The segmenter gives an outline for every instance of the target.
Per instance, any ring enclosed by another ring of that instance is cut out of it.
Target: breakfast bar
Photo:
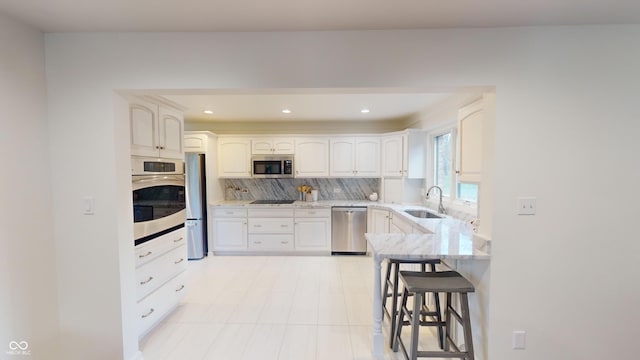
[[[476,359],[486,359],[487,340],[486,330],[488,315],[488,307],[490,242],[476,235],[469,224],[455,219],[447,218],[440,219],[412,219],[421,229],[426,234],[382,233],[369,233],[365,234],[373,258],[374,274],[373,315],[373,332],[372,351],[375,358],[383,358],[385,341],[382,331],[382,314],[381,265],[384,260],[390,258],[406,260],[414,260],[439,258],[448,266],[461,273],[476,286],[477,292],[470,300],[474,343],[477,349]],[[402,212],[397,211],[396,215],[403,216]]]

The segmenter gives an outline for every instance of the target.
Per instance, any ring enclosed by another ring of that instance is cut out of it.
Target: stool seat
[[[393,350],[397,351],[400,346],[407,360],[415,360],[419,357],[436,358],[458,358],[468,360],[474,360],[474,353],[468,299],[468,293],[476,291],[474,286],[457,271],[428,272],[400,271],[399,278],[404,284],[397,324],[393,338]],[[443,351],[418,351],[419,328],[422,323],[419,318],[421,310],[421,302],[425,295],[430,292],[437,293],[442,292],[446,294],[445,319],[444,323],[445,331]],[[465,348],[464,352],[460,349],[452,337],[452,322],[455,318],[462,326]],[[408,350],[401,337],[405,316],[409,319],[411,327],[410,345]],[[455,293],[459,294],[460,302],[460,314],[453,308],[451,295]],[[414,297],[413,311],[407,307],[407,299],[410,295]]]
[[[400,271],[400,277],[409,292],[450,292],[465,293],[474,292],[475,290],[474,286],[469,281],[456,271],[428,272],[422,272]]]

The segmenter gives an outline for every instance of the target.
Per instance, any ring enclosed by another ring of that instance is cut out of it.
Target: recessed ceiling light
[[[359,111],[364,114],[366,113],[369,113],[370,111],[368,108],[364,108]]]
[[[282,113],[289,114],[291,113],[291,110],[289,109],[284,109],[283,108]]]
[[[209,115],[213,114],[213,111],[211,110],[205,110],[202,112]]]

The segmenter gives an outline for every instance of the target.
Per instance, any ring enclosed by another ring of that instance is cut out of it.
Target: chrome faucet
[[[442,200],[442,196],[443,192],[441,188],[438,186],[434,186],[436,185],[432,186],[426,191],[425,195],[425,199],[429,199],[429,194],[431,191],[431,190],[435,188],[439,190],[439,198],[438,213],[446,214],[446,211],[443,205]]]

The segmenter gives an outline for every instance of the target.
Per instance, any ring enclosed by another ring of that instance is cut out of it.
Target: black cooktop
[[[294,202],[294,200],[256,200],[252,202],[250,203],[252,204],[293,204]]]

